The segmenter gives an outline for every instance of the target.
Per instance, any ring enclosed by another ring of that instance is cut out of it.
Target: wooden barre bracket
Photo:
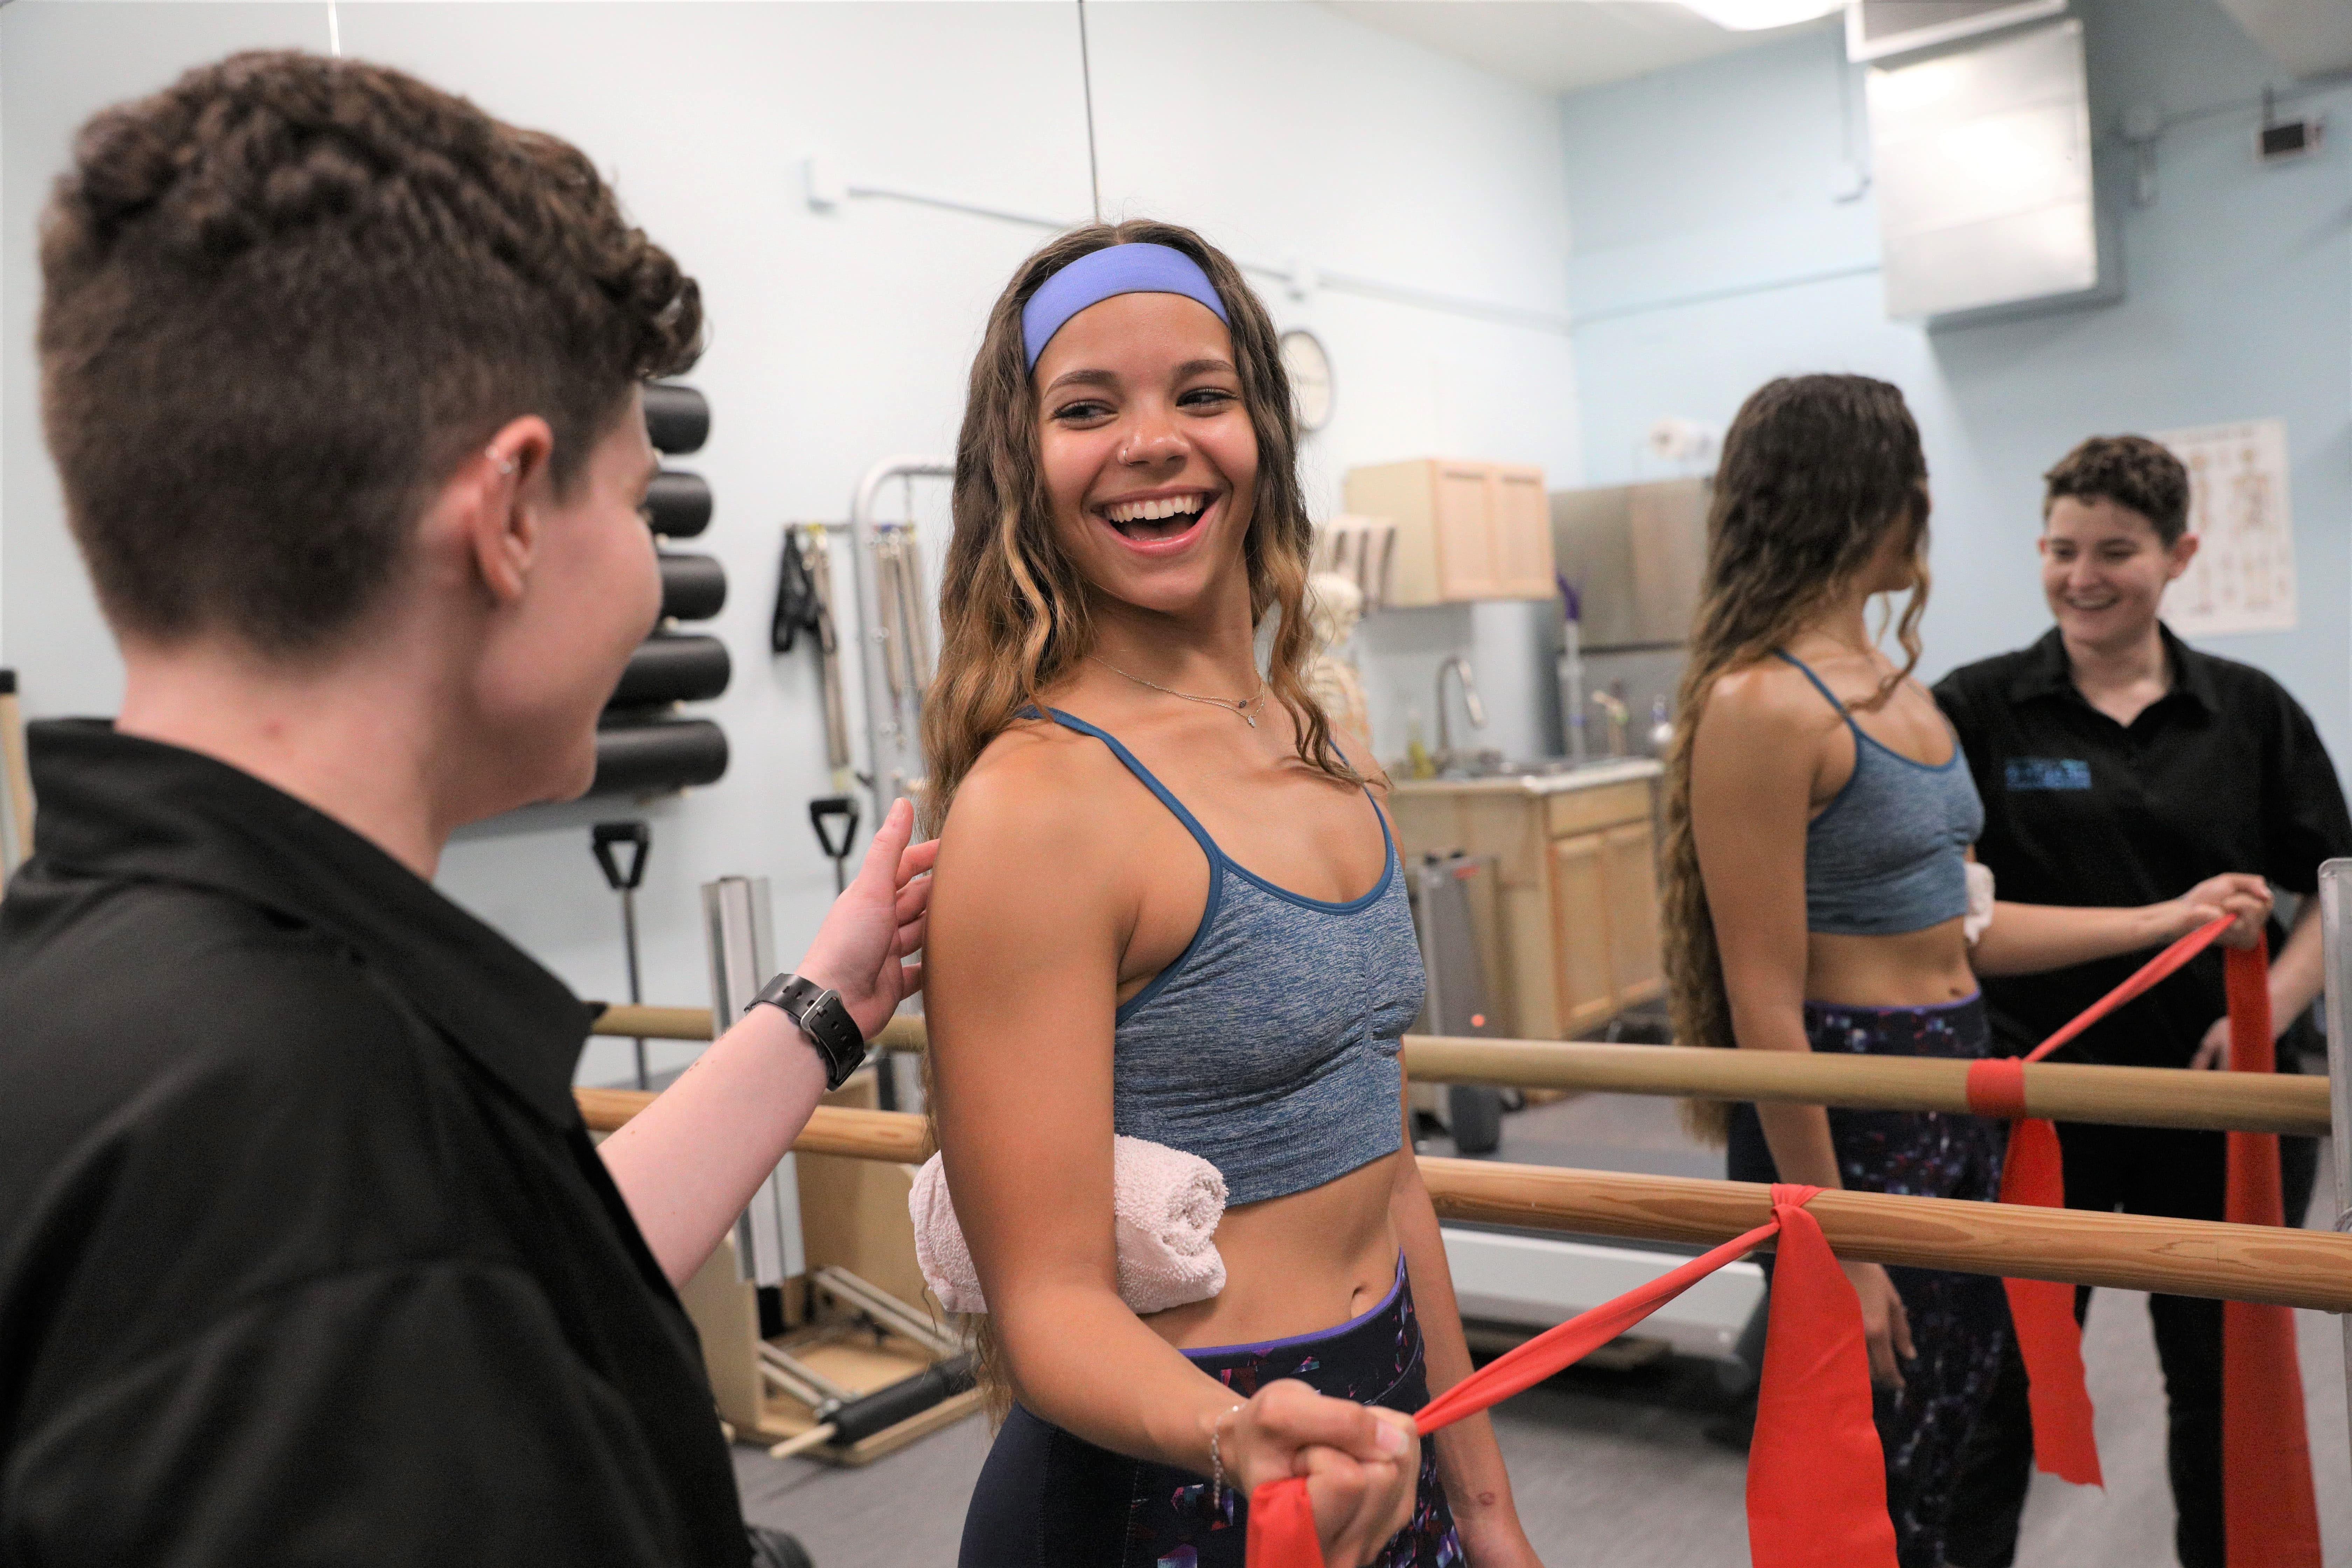
[[[1809,1205],[1836,1253],[1846,1259],[2299,1307],[2336,1312],[2352,1311],[2352,1237],[2315,1231],[1862,1193],[1824,1192]],[[1769,1187],[1759,1184],[1424,1157],[1419,1168],[1440,1217],[1557,1231],[1715,1245],[1764,1223],[1770,1215]],[[931,1152],[925,1119],[909,1114],[819,1106],[794,1147],[796,1152],[914,1163]],[[636,1090],[580,1089],[574,1091],[592,1129],[617,1129],[655,1097]]]
[[[1404,1070],[1414,1082],[1460,1083],[1818,1105],[1860,1110],[1966,1113],[1968,1061],[1948,1059],[1408,1035],[1403,1039]],[[2024,1068],[2027,1114],[2053,1121],[2324,1136],[2331,1131],[2327,1080],[2318,1077],[2042,1063]],[[622,1006],[609,1007],[594,1026],[597,1034],[706,1040],[712,1037],[707,1009]],[[920,1016],[893,1017],[877,1043],[886,1050],[920,1051],[927,1037]]]

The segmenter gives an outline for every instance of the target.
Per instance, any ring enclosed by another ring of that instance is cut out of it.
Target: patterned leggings
[[[1230,1490],[1215,1497],[1204,1477],[1118,1455],[1084,1441],[1016,1405],[991,1448],[971,1501],[960,1553],[960,1568],[1244,1568],[1247,1501]],[[1378,1307],[1334,1330],[1275,1342],[1184,1352],[1196,1365],[1245,1399],[1266,1383],[1295,1377],[1328,1395],[1410,1412],[1428,1402],[1422,1338],[1402,1257],[1396,1284]],[[1465,1560],[1438,1476],[1434,1445],[1424,1441],[1414,1515],[1378,1561],[1378,1568],[1463,1568]]]
[[[1905,1387],[1875,1391],[1874,1413],[1886,1463],[1888,1502],[1903,1568],[1935,1568],[1944,1558],[1946,1524],[1969,1431],[1995,1387],[2010,1328],[2006,1299],[1998,1278],[1891,1267],[1886,1270],[1905,1307],[1916,1359],[1904,1366]],[[1960,1114],[1829,1110],[1828,1115],[1843,1184],[1851,1190],[1985,1201],[1997,1198],[2006,1130],[2000,1121]],[[1804,1024],[1815,1052],[1976,1058],[1988,1055],[1990,1035],[1980,997],[1936,1007],[1882,1009],[1806,1005]],[[1752,1106],[1734,1108],[1727,1164],[1731,1180],[1766,1183],[1779,1179]]]

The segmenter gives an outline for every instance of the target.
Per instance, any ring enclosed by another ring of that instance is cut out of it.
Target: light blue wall
[[[1650,422],[1671,414],[1727,425],[1745,394],[1773,374],[1818,370],[1873,374],[1902,385],[1923,428],[1936,498],[1933,601],[1926,622],[1927,674],[2029,641],[2048,628],[2033,563],[2042,472],[2083,435],[2284,416],[2290,437],[2301,624],[2290,632],[2210,639],[2210,650],[2270,669],[2311,710],[2340,765],[2352,760],[2352,654],[2346,634],[2352,511],[2352,89],[2311,94],[2295,107],[2329,112],[2336,143],[2298,165],[2256,167],[2251,107],[2167,131],[2158,151],[2158,195],[2146,209],[2116,202],[2127,294],[2122,304],[1936,334],[1884,318],[1871,198],[1837,200],[1846,147],[1867,160],[1861,73],[1843,65],[1841,36],[1827,30],[1764,48],[1568,97],[1562,103],[1574,243],[1571,291],[1587,483],[1610,484],[1669,472],[1639,447]],[[2116,130],[2123,105],[2152,101],[2170,115],[2252,99],[2289,80],[2210,0],[2076,0],[2085,24],[2103,182],[2129,162]],[[1852,132],[1841,131],[1842,100],[1851,97]]]

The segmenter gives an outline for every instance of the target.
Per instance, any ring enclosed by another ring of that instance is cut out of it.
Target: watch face
[[[1279,342],[1281,356],[1292,387],[1299,426],[1304,433],[1318,432],[1328,424],[1333,407],[1333,384],[1329,356],[1319,340],[1312,332],[1297,328],[1281,335]]]

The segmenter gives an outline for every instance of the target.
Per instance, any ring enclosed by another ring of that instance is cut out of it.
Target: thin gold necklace
[[[1171,689],[1123,670],[1095,655],[1089,654],[1088,658],[1133,683],[1187,700],[1217,707],[1234,712],[1254,730],[1257,727],[1255,720],[1246,710],[1262,701],[1265,694],[1265,682],[1261,675],[1259,690],[1250,697],[1237,700],[1188,693]]]

